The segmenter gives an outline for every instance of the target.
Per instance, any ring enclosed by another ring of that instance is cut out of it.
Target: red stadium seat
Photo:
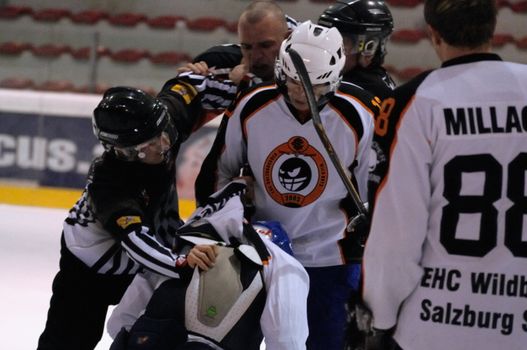
[[[65,80],[49,80],[37,85],[34,88],[37,90],[44,91],[67,92],[72,92],[76,89],[73,83],[69,81]]]
[[[126,26],[128,27],[135,26],[141,22],[145,21],[146,20],[146,16],[142,14],[136,13],[121,13],[116,15],[108,17],[108,21],[113,25],[118,26]]]
[[[232,22],[229,22],[225,24],[225,29],[229,32],[233,33],[237,33],[238,22],[236,21]]]
[[[71,91],[71,92],[80,93],[101,94],[103,94],[107,89],[111,87],[110,85],[104,84],[95,84],[95,86],[91,86],[87,84],[86,85],[74,86],[73,87]]]
[[[500,47],[508,43],[514,43],[515,41],[514,37],[510,34],[499,33],[495,33],[492,40],[492,45],[496,47]]]
[[[124,49],[112,53],[110,54],[110,58],[115,61],[130,63],[134,63],[144,58],[149,58],[150,56],[149,52],[147,50],[139,49]]]
[[[106,12],[98,10],[87,10],[76,13],[70,15],[70,19],[75,23],[82,24],[94,24],[98,22],[103,19],[105,19],[109,16]]]
[[[80,47],[82,48],[72,49],[71,48],[70,53],[72,57],[78,60],[86,60],[90,58],[91,52],[91,48],[89,47]]]
[[[516,41],[516,46],[520,49],[527,49],[527,36],[524,37],[517,40]]]
[[[0,7],[0,18],[7,19],[13,19],[23,15],[31,15],[33,12],[32,8],[25,6],[7,5],[9,6],[6,6]]]
[[[71,13],[69,10],[60,8],[48,8],[44,9],[33,12],[32,16],[34,20],[38,21],[47,22],[55,22],[61,20],[62,18],[69,17]]]
[[[157,16],[159,17],[150,18],[146,21],[149,26],[153,28],[166,29],[173,29],[178,21],[185,21],[186,19],[185,17],[181,16]]]
[[[190,62],[192,61],[192,57],[186,53],[177,52],[173,51],[167,51],[151,55],[150,59],[152,63],[156,64],[171,65],[177,65],[183,63]]]
[[[397,69],[392,65],[388,64],[384,64],[383,66],[390,75],[397,75]]]
[[[95,87],[95,93],[100,94],[104,94],[105,91],[112,87],[112,85],[103,83],[97,83]]]
[[[32,48],[32,50],[33,54],[37,56],[48,57],[57,57],[65,53],[69,53],[71,50],[70,46],[65,45],[47,44],[43,44],[45,45],[36,46]]]
[[[29,50],[32,48],[31,44],[27,43],[22,43],[10,41],[8,42],[0,43],[0,54],[7,55],[18,55],[27,50]]]
[[[415,43],[421,40],[422,39],[427,38],[427,33],[421,30],[407,29],[403,29],[393,32],[391,36],[390,35],[390,40],[393,42],[404,42]]]
[[[215,17],[201,17],[193,20],[187,20],[186,25],[188,29],[198,31],[212,31],[220,27],[225,26],[227,22],[224,19]]]
[[[90,93],[95,92],[87,85],[83,85],[81,86],[73,86],[71,92],[80,93]]]
[[[527,12],[527,1],[520,1],[522,2],[513,3],[509,3],[509,7],[510,7],[512,11],[516,12],[523,13]]]
[[[425,0],[386,0],[389,6],[398,7],[415,7],[425,2],[423,1]],[[511,5],[508,0],[497,0],[497,5],[498,7],[502,7],[511,6]]]
[[[35,86],[34,82],[30,79],[26,78],[21,78],[11,77],[9,78],[3,79],[0,83],[0,87],[4,88],[13,89],[31,89]]]

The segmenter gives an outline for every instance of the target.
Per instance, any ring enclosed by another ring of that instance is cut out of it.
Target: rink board
[[[86,182],[86,178],[92,159],[103,151],[92,131],[91,113],[101,99],[99,95],[40,92],[0,89],[0,203],[43,206],[50,207],[69,207],[75,202]],[[194,181],[202,161],[211,147],[217,128],[216,122],[203,127],[190,137],[181,147],[177,163],[177,183],[183,215],[188,214],[194,207]]]

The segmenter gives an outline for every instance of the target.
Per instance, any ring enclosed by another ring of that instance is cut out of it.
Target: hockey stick
[[[335,151],[328,137],[320,118],[317,105],[316,100],[307,70],[301,57],[295,50],[290,48],[288,52],[295,67],[306,96],[315,129],[320,139],[350,196],[351,197],[358,212],[356,216],[351,219],[347,227],[347,232],[353,232],[360,226],[367,225],[367,210],[350,178],[346,174],[346,172]],[[360,243],[364,246],[364,237]]]

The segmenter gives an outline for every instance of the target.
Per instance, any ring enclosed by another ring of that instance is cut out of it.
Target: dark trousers
[[[306,268],[310,278],[310,288],[308,296],[307,307],[309,334],[307,342],[307,349],[312,350],[340,350],[344,349],[344,342],[347,323],[347,315],[346,306],[352,293],[353,287],[353,282],[351,276],[354,274],[357,267],[350,265],[312,268]]]
[[[52,287],[52,295],[45,328],[39,339],[37,350],[93,350],[102,337],[106,315],[109,305],[114,305],[118,303],[127,287],[133,279],[133,275],[103,275],[94,273],[81,261],[77,258],[65,247],[63,242],[61,252],[60,269],[54,279]]]

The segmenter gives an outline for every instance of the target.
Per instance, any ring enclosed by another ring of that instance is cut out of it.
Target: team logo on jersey
[[[136,223],[141,223],[141,218],[138,216],[122,216],[116,220],[117,224],[123,229],[125,229],[129,226]]]
[[[264,164],[263,171],[264,186],[269,195],[278,203],[287,207],[301,207],[309,204],[318,199],[326,186],[328,179],[328,169],[324,158],[304,137],[296,136],[291,138],[285,143],[280,145],[273,150],[266,159]]]

